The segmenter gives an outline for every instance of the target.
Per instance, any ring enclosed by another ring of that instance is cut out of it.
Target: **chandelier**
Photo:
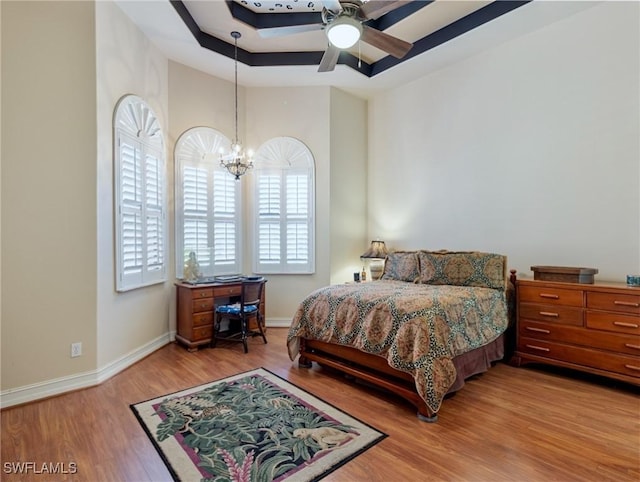
[[[221,166],[227,169],[237,180],[250,169],[254,167],[252,157],[254,153],[250,150],[244,151],[238,137],[238,79],[237,41],[242,35],[236,31],[232,31],[231,35],[234,39],[235,78],[235,138],[231,145],[230,151],[226,153],[221,148],[220,157]]]

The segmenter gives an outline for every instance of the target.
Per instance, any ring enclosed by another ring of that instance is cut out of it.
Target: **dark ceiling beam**
[[[373,64],[372,77],[407,60],[445,43],[492,20],[512,11],[532,1],[533,0],[524,0],[522,1],[495,1],[442,28],[435,32],[420,39],[414,43],[413,47],[405,57],[400,59],[390,56],[386,56]]]
[[[415,0],[410,3],[391,11],[379,18],[374,20],[369,20],[365,22],[369,26],[383,31],[402,20],[406,18],[432,3],[434,0]]]
[[[387,56],[374,63],[358,62],[357,58],[348,52],[342,51],[337,62],[348,66],[368,77],[372,77],[450,40],[534,0],[513,1],[509,0],[497,0],[415,42],[413,47],[404,58],[398,59],[392,56]],[[250,66],[273,66],[318,65],[324,52],[250,52],[238,47],[238,61]],[[169,0],[200,46],[232,59],[234,58],[234,44],[212,36],[201,30],[181,0]],[[294,22],[283,19],[259,20],[251,17],[289,17],[299,13],[279,14],[257,14],[235,2],[227,0],[230,11],[245,10],[252,14],[242,13],[250,21],[264,26],[255,28],[267,28],[300,25],[299,19]],[[432,3],[433,0],[417,0],[385,15],[372,24],[376,28],[383,30]],[[307,18],[303,22],[322,23],[317,21],[311,21]],[[301,15],[320,15],[316,13],[302,13]]]

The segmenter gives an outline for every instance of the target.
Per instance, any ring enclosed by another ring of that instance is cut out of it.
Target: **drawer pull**
[[[555,317],[555,318],[559,317],[559,314],[554,312],[551,312],[541,311],[538,313],[542,316],[551,317]]]
[[[526,326],[525,329],[530,331],[537,332],[541,333],[550,334],[550,330],[543,329],[539,328],[531,327]]]
[[[542,293],[540,293],[539,296],[543,298],[555,299],[559,299],[559,296],[554,294]]]
[[[614,300],[613,302],[615,305],[633,307],[640,307],[640,303],[634,302],[629,302]]]
[[[635,349],[640,350],[640,345],[637,345],[629,343],[625,343],[625,347]]]
[[[202,292],[198,295],[200,295],[200,297],[206,297],[206,293],[204,292]]]
[[[637,371],[640,371],[640,367],[632,365],[626,364],[624,366],[629,369]]]
[[[639,325],[634,323],[631,323],[614,321],[613,324],[614,325],[622,327],[631,328],[639,328]]]
[[[532,349],[547,352],[551,351],[550,350],[549,348],[541,347],[527,344],[526,347]]]

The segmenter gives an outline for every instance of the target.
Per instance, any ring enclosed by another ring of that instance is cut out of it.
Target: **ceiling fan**
[[[360,0],[323,0],[322,23],[294,25],[259,30],[260,36],[266,38],[316,30],[325,30],[329,42],[318,68],[319,72],[334,71],[341,50],[349,48],[361,40],[397,58],[403,58],[414,45],[369,26],[364,22],[378,18],[402,6],[411,2],[411,0],[370,0],[364,2]]]

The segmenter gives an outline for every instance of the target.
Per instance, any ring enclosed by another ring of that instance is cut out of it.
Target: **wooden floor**
[[[258,338],[250,340],[249,354],[243,354],[241,344],[229,344],[191,354],[177,344],[170,344],[99,386],[1,411],[1,481],[58,481],[65,480],[99,482],[144,481],[168,481],[172,478],[131,411],[130,404],[262,366],[389,435],[386,439],[326,477],[326,481],[361,481],[636,481],[640,480],[640,396],[637,388],[565,372],[560,373],[541,368],[517,368],[501,363],[480,377],[470,380],[460,392],[444,401],[437,424],[420,423],[412,406],[394,396],[346,380],[331,371],[314,366],[313,370],[301,369],[286,356],[286,329],[268,329],[268,346]],[[40,469],[43,464],[56,464],[68,471],[76,467],[76,474],[11,473],[14,462],[31,462]]]

